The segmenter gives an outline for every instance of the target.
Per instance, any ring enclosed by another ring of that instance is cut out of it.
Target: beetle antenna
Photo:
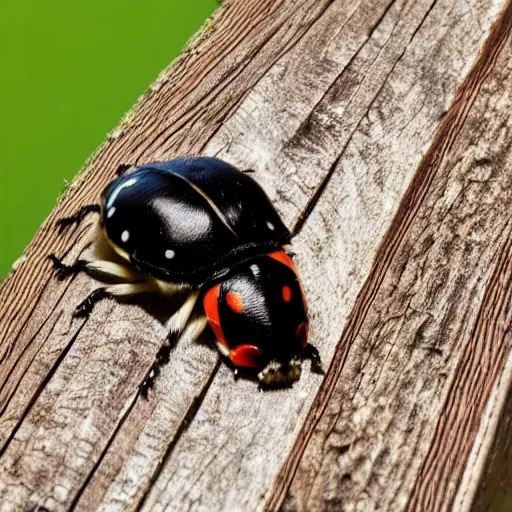
[[[116,170],[115,175],[117,176],[121,176],[123,175],[130,169],[135,166],[133,166],[132,164],[121,163]]]

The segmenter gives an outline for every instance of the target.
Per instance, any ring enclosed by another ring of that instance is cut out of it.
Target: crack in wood
[[[351,346],[356,338],[391,263],[392,257],[401,243],[428,191],[433,179],[443,160],[458,135],[484,81],[493,68],[511,30],[512,3],[508,2],[504,11],[495,23],[480,55],[458,92],[440,126],[438,134],[420,165],[400,206],[375,260],[376,264],[357,299],[356,304],[344,330],[325,379],[311,408],[305,424],[273,485],[264,510],[279,510],[283,504],[307,446],[325,411],[344,366]]]
[[[7,439],[0,449],[0,456],[1,458],[14,438],[20,427],[43,391],[65,358],[78,337],[82,329],[86,323],[84,320],[62,352],[60,353],[50,371],[41,382],[33,396],[31,398],[26,408]]]
[[[32,363],[39,353],[39,352],[55,327],[62,315],[62,310],[55,316],[55,320],[50,328],[47,336],[24,369],[21,375],[19,376],[16,384],[8,395],[0,403],[0,417],[1,417],[9,405],[11,400],[29,369]],[[23,357],[31,344],[43,329],[53,313],[53,311],[44,321],[36,332],[31,338],[29,343],[25,346],[14,364],[7,374],[5,379],[0,388],[0,394],[3,392],[17,365]]]
[[[274,31],[269,34],[256,48],[251,48],[251,53],[245,58],[245,63],[238,67],[236,71],[230,71],[223,83],[223,77],[220,77],[219,84],[217,90],[209,91],[203,98],[199,98],[196,103],[190,107],[189,112],[185,112],[182,117],[186,117],[186,114],[197,108],[208,99],[209,104],[221,95],[226,88],[237,80],[247,68],[251,62],[275,36],[288,20],[283,18],[282,25],[277,25]],[[324,0],[324,5],[318,15],[314,17],[304,32],[297,37],[289,46],[285,46],[282,50],[273,57],[273,60],[268,63],[261,73],[261,77],[281,58],[295,46],[305,36],[315,23],[335,0]],[[184,119],[181,125],[177,125],[176,129],[166,135],[164,130],[157,134],[149,145],[145,152],[146,154],[152,150],[152,146],[165,134],[165,137],[158,144],[159,147],[165,146],[179,131],[186,127],[187,124],[195,119]],[[254,87],[257,82],[246,84],[245,88],[240,91],[238,97],[233,102],[233,109],[237,106],[250,88]],[[216,121],[219,126],[228,119],[226,114]],[[289,13],[292,17],[305,3],[298,6],[295,12]],[[200,111],[195,113],[196,119],[202,116],[202,112]],[[216,131],[213,131],[209,138],[210,140],[215,135]],[[209,141],[206,141],[200,152],[206,145]]]
[[[153,485],[156,481],[170,456],[180,437],[195,417],[207,393],[211,383],[218,371],[221,364],[221,360],[219,356],[214,368],[205,384],[198,395],[192,401],[188,409],[184,418],[180,423],[178,427],[166,448],[162,458],[160,460],[154,472],[144,493],[139,501],[135,510],[140,511],[142,510],[148,498],[149,494],[152,489]]]
[[[422,509],[435,510],[441,507],[440,501],[446,492],[446,478],[442,478],[447,471],[455,472],[458,466],[458,484],[462,478],[461,469],[465,466],[472,440],[476,434],[482,411],[486,402],[485,397],[489,396],[494,380],[505,364],[506,354],[510,349],[506,344],[508,330],[512,324],[512,317],[509,305],[512,298],[512,231],[509,226],[505,245],[499,252],[499,259],[485,293],[470,340],[466,346],[456,377],[452,383],[437,425],[433,443],[425,457],[423,464],[417,476],[407,508],[410,511]],[[487,358],[475,355],[475,348],[484,348],[486,339],[491,340],[494,354],[488,354]],[[488,389],[481,389],[485,383],[482,371],[495,376],[487,381]],[[476,404],[475,408],[464,411],[464,404]],[[443,501],[442,506],[450,507],[452,502]],[[453,436],[452,431],[456,426],[458,431],[457,436]],[[458,453],[457,459],[453,459],[452,453]],[[463,428],[467,434],[460,433]],[[464,447],[460,447],[463,438]],[[478,372],[474,366],[478,364]]]
[[[294,236],[298,235],[301,231],[308,218],[314,209],[335,172],[347,148],[351,143],[353,135],[357,132],[366,116],[376,101],[380,96],[387,83],[387,78],[392,75],[396,66],[401,60],[407,49],[408,45],[405,45],[404,49],[396,59],[387,76],[377,91],[363,114],[353,129],[339,153],[303,210],[298,216],[293,226],[292,231]],[[383,12],[375,23],[371,27],[367,38],[357,51],[338,75],[332,84],[313,108],[312,112],[299,128],[297,132],[299,134],[305,128],[317,109],[322,103],[337,87],[340,80],[344,73],[357,58],[362,50],[371,39],[373,34],[395,3],[395,0],[388,4]],[[410,44],[430,13],[438,0],[434,0],[423,17],[419,25],[410,36],[409,43]]]

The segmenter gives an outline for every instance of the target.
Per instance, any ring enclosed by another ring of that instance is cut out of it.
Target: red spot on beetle
[[[289,256],[282,250],[278,250],[268,254],[269,257],[283,264],[289,268],[296,274],[296,270],[293,262]]]
[[[237,366],[244,367],[249,367],[258,368],[261,366],[261,362],[262,350],[258,347],[254,345],[243,344],[230,351],[230,358],[233,363]]]
[[[302,344],[303,347],[305,347],[307,343],[308,333],[308,324],[307,322],[303,322],[301,323],[300,323],[296,331],[296,336]]]
[[[239,294],[238,294],[234,292],[228,292],[225,299],[227,304],[232,311],[236,313],[240,313],[242,312],[244,307],[242,299]]]
[[[282,297],[284,301],[288,303],[291,301],[292,297],[292,291],[290,287],[286,285],[282,287]]]
[[[293,271],[298,282],[300,287],[302,298],[303,304],[307,314],[308,309],[303,288],[299,278],[294,264],[290,257],[286,254],[284,250],[278,250],[280,251],[275,251],[267,254],[267,256],[281,263]]]
[[[208,322],[213,331],[218,342],[227,348],[229,348],[223,332],[220,322],[218,306],[218,299],[220,291],[220,284],[210,289],[205,295],[203,301],[204,310],[208,320]]]

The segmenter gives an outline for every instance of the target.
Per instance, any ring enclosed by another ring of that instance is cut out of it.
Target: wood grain
[[[487,41],[483,56],[474,64],[504,3],[500,0],[387,0],[350,2],[341,0],[226,1],[184,52],[160,77],[87,164],[28,247],[25,260],[0,288],[0,509],[44,506],[51,510],[248,510],[278,507],[289,487],[288,509],[314,503],[304,496],[312,482],[319,509],[325,504],[320,482],[306,477],[311,468],[336,482],[341,469],[331,467],[332,453],[311,448],[302,459],[298,445],[311,434],[311,415],[303,435],[301,430],[322,380],[306,371],[294,389],[260,394],[253,382],[236,382],[210,346],[192,343],[188,334],[179,342],[148,400],[141,399],[137,391],[164,337],[163,323],[172,306],[164,302],[141,300],[131,304],[101,303],[87,321],[72,319],[73,309],[97,284],[85,275],[63,283],[54,280],[46,256],[53,251],[71,261],[86,250],[93,219],[60,238],[54,228],[55,220],[96,199],[120,162],[143,163],[189,153],[215,154],[243,168],[251,168],[297,235],[294,242],[312,314],[311,341],[319,346],[327,364],[335,357],[319,396],[322,401],[335,389],[329,406],[359,413],[363,441],[381,427],[381,408],[367,398],[371,385],[346,395],[346,387],[363,381],[384,364],[381,392],[396,404],[402,380],[392,380],[397,361],[412,353],[407,382],[422,392],[417,400],[410,399],[399,412],[406,417],[410,404],[425,405],[425,426],[441,421],[442,401],[435,392],[448,396],[467,346],[480,350],[483,340],[475,334],[473,345],[457,341],[454,333],[463,312],[473,322],[486,303],[497,316],[507,292],[487,285],[507,278],[506,218],[507,178],[496,162],[499,154],[508,159],[496,123],[505,118],[496,101],[499,84],[477,96],[485,123],[467,115],[501,48],[495,35]],[[381,479],[389,488],[394,469],[405,474],[400,508],[410,499],[435,500],[454,494],[457,483],[445,477],[450,490],[432,497],[426,465],[425,490],[411,484],[428,452],[426,440],[414,458],[397,462]],[[486,361],[494,377],[460,374],[470,397],[474,386],[484,386],[487,396],[500,374],[504,344]],[[432,332],[413,351],[409,337],[393,334],[402,322],[412,333],[420,321],[433,332],[449,332],[441,344]],[[400,439],[417,442],[415,429],[401,437],[382,432],[378,438],[389,443],[389,457],[396,459],[401,450]],[[397,264],[409,279],[404,291],[382,292]],[[357,450],[361,476],[376,446],[361,441]],[[432,265],[431,260],[448,270],[413,279],[415,265]],[[419,314],[403,308],[409,287],[418,287]],[[349,485],[358,482],[362,505],[376,505],[358,479],[353,471]],[[468,273],[468,282],[447,287],[446,279],[458,271]],[[384,233],[398,241],[382,261],[382,242]],[[402,228],[401,217],[407,208],[422,220]],[[446,150],[427,174],[425,161],[445,144]],[[474,196],[487,198],[480,211],[465,211]],[[482,239],[464,245],[464,234],[474,229]],[[288,456],[300,467],[293,482],[289,462],[279,471]],[[357,323],[357,336],[339,338],[350,315],[345,332]],[[474,146],[465,146],[460,132],[475,133]],[[439,222],[438,211],[452,219],[452,231]],[[448,305],[451,299],[466,304],[458,315]],[[477,428],[484,402],[483,398],[469,428]],[[379,292],[390,309],[374,309]],[[430,310],[444,319],[441,326],[428,320]],[[463,163],[451,166],[442,159],[458,155]],[[442,349],[447,376],[438,377]],[[349,365],[339,374],[349,346]],[[439,305],[429,303],[428,294],[441,299]],[[420,229],[439,237],[432,242]],[[467,75],[472,66],[483,74]],[[379,260],[388,271],[379,275]],[[425,368],[412,372],[426,358]],[[418,186],[425,173],[430,179]]]
[[[472,510],[476,512],[495,511],[504,511],[512,509],[512,487],[510,483],[510,475],[512,471],[512,391],[512,357],[509,356],[501,384],[497,389],[496,400],[491,400],[489,405],[493,408],[489,411],[490,421],[490,427],[483,437],[485,441],[478,445],[480,458],[475,457],[479,470],[475,483],[471,482],[465,487],[462,482],[459,502],[464,510]],[[468,466],[474,461],[469,461]],[[468,488],[468,492],[463,491]]]
[[[511,215],[505,213],[511,200],[509,167],[512,157],[508,120],[512,107],[508,91],[511,83],[510,36],[510,5],[488,40],[477,64],[468,76],[407,193],[382,246],[369,280],[364,286],[341,339],[341,348],[290,456],[279,477],[267,508],[276,510],[284,498],[283,510],[370,510],[381,508],[388,510],[449,510],[491,390],[499,377],[509,354],[510,246]]]
[[[391,89],[406,81],[410,73],[417,72],[417,90],[442,89],[420,48],[433,48],[436,37],[461,40],[455,24],[440,35],[436,22],[448,15],[448,4],[429,11],[435,19],[424,21],[424,31],[417,32],[419,40],[411,41],[403,61],[395,64],[394,74],[382,76],[380,83],[372,75],[373,94],[383,89],[381,97],[375,98],[363,89],[362,93],[371,107],[368,112],[362,111],[359,118],[363,127],[354,134],[345,148],[340,143],[341,156],[337,170],[294,244],[298,254],[299,271],[304,278],[312,312],[312,339],[322,347],[322,354],[329,359],[357,293],[367,276],[380,240],[395,210],[386,210],[386,204],[395,206],[421,158],[421,150],[435,134],[428,131],[442,115],[445,105],[443,96],[428,97],[425,112],[409,111],[402,96],[391,99]],[[267,394],[255,401],[252,386],[233,383],[228,371],[221,367],[219,377],[215,379],[198,414],[201,419],[194,422],[178,442],[160,478],[155,483],[146,510],[161,510],[165,507],[199,509],[211,506],[217,510],[251,510],[256,508],[282,462],[282,454],[289,450],[307,412],[316,389],[314,376],[303,375],[300,385],[301,396],[285,394]],[[243,133],[256,123],[246,119],[248,110],[258,116],[268,108],[265,103],[261,107],[250,95],[241,107],[241,120],[233,119],[235,128],[244,123],[238,132],[227,123],[228,133]],[[294,165],[289,172],[284,164],[281,172],[291,178],[302,169],[304,174],[322,162],[314,150],[308,161],[305,151],[295,157],[302,165]],[[402,12],[409,12],[403,4],[387,11],[394,23],[384,17],[390,32]],[[402,127],[416,115],[428,118],[424,124],[409,123],[411,132]],[[424,10],[413,12],[420,24],[432,3],[420,5]],[[372,153],[379,143],[385,147],[387,162]],[[412,139],[418,142],[408,161],[405,149]],[[380,54],[389,67],[385,68],[388,74],[394,63],[383,50]],[[322,103],[323,112],[333,111],[333,104]],[[309,133],[314,142],[319,128],[315,126]],[[405,48],[394,48],[390,41],[396,59]],[[226,446],[230,447],[229,458],[221,456]],[[401,170],[404,189],[397,189]],[[386,185],[385,171],[393,176]],[[218,432],[213,442],[208,432]],[[418,70],[418,62],[425,62],[425,68]],[[287,111],[282,98],[279,107]],[[324,24],[320,27],[323,34],[327,30]],[[262,88],[269,88],[268,83],[261,83]],[[298,217],[293,210],[289,218]],[[290,61],[295,62],[297,58],[290,55]],[[239,151],[247,151],[245,143]],[[382,85],[383,78],[391,83]],[[255,456],[267,452],[264,458]],[[447,62],[450,55],[442,55]],[[214,494],[207,491],[217,488]],[[309,140],[302,143],[307,147]]]

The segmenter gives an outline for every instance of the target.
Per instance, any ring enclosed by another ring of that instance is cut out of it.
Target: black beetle
[[[149,164],[134,168],[120,166],[121,174],[105,188],[99,205],[87,205],[71,217],[58,221],[61,231],[73,223],[78,223],[90,212],[100,212],[98,235],[120,256],[119,262],[100,259],[78,260],[74,265],[65,265],[54,255],[50,255],[60,279],[81,271],[118,282],[97,289],[76,308],[75,316],[88,316],[96,302],[106,297],[123,297],[145,292],[175,293],[181,290],[186,292],[186,299],[170,320],[170,336],[160,351],[144,390],[150,385],[159,365],[168,360],[171,343],[175,341],[187,324],[198,299],[202,298],[203,314],[195,323],[197,336],[208,323],[214,332],[219,348],[234,366],[258,369],[260,384],[267,386],[289,385],[299,378],[302,358],[311,357],[313,370],[322,371],[318,351],[307,342],[308,322],[306,301],[295,267],[286,250],[291,240],[291,235],[263,190],[249,175],[216,158],[208,157],[184,157],[165,162]]]

